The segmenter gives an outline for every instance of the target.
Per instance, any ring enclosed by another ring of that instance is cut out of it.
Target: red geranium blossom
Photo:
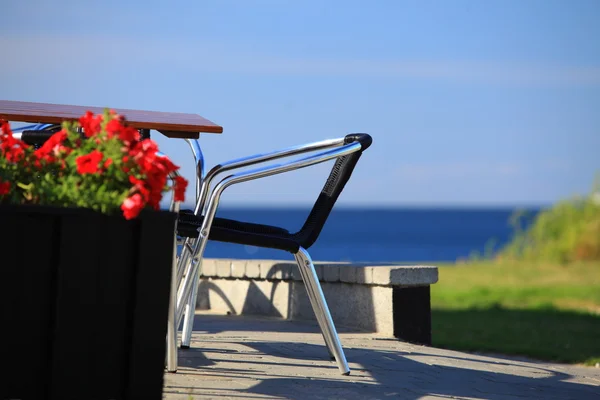
[[[63,142],[67,139],[68,135],[64,129],[52,135],[39,149],[37,149],[34,153],[36,157],[40,160],[44,160],[49,163],[54,162],[61,151],[62,151],[68,154],[73,150],[64,146],[63,147]],[[37,159],[34,163],[36,166],[41,167],[41,165]]]
[[[180,176],[178,176],[174,178],[174,200],[177,201],[183,202],[185,199],[185,192],[188,184],[187,180]]]
[[[12,136],[12,131],[11,131],[9,123],[5,120],[0,120],[2,135],[8,135]]]
[[[142,196],[138,193],[137,193],[125,199],[121,207],[123,211],[124,217],[129,220],[138,216],[140,212],[144,207],[144,202]]]
[[[103,114],[94,115],[91,111],[87,111],[86,114],[79,119],[80,124],[83,129],[85,136],[88,138],[97,134],[101,131],[101,124],[103,120]]]
[[[10,182],[4,182],[0,181],[0,196],[8,194],[10,190],[11,185]]]
[[[77,157],[76,161],[77,165],[77,171],[81,174],[87,174],[85,173],[94,174],[99,172],[98,164],[100,163],[104,156],[104,155],[96,149],[89,154]]]
[[[129,151],[129,155],[134,159],[144,172],[149,171],[152,167],[157,156],[156,153],[158,150],[158,146],[153,140],[147,139],[136,143],[134,147]]]
[[[145,181],[137,178],[133,176],[129,176],[129,181],[134,185],[133,187],[133,191],[135,191],[141,195],[145,203],[146,202],[147,202],[150,194],[150,190],[145,186],[147,186]]]
[[[19,139],[15,139],[9,125],[5,120],[1,120],[0,147],[0,154],[3,154],[8,161],[13,163],[21,161],[23,159],[25,151],[29,146],[25,143]]]

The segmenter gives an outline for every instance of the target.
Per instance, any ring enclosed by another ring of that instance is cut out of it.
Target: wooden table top
[[[124,116],[129,125],[139,129],[153,129],[170,138],[198,138],[201,132],[210,133],[222,133],[222,127],[196,114],[119,109],[113,109],[119,114]],[[61,123],[65,120],[77,120],[88,111],[98,114],[103,113],[105,108],[55,104],[0,100],[0,118],[10,121],[41,123]]]

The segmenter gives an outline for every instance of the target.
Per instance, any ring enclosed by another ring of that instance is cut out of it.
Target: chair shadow
[[[490,356],[444,351],[428,351],[426,347],[408,345],[397,350],[393,346],[387,350],[346,346],[346,355],[355,374],[347,377],[340,376],[334,363],[324,368],[322,364],[316,368],[323,369],[323,374],[304,377],[285,373],[285,369],[277,369],[277,376],[261,375],[256,384],[249,388],[239,390],[239,398],[270,396],[297,399],[315,398],[372,399],[384,398],[417,399],[427,396],[455,398],[482,398],[496,400],[519,397],[547,399],[600,399],[600,387],[571,381],[577,377],[535,361],[523,361],[504,356]],[[236,350],[223,349],[208,343],[201,349],[186,350],[183,366],[194,368],[207,379],[213,376],[217,379],[246,378],[247,371],[255,371],[265,364],[264,371],[274,367],[292,367],[307,370],[307,362],[328,360],[328,355],[324,344],[260,340],[244,340],[239,342],[249,353],[258,357],[235,357]],[[208,321],[200,316],[196,318],[201,332],[212,332],[254,330],[277,332],[304,332],[304,325],[298,329],[298,323],[291,324],[283,320],[259,321],[255,318],[210,316]],[[201,353],[228,353],[233,356],[238,366],[233,368],[220,367]],[[231,390],[212,389],[211,396],[218,398],[219,390],[223,390],[223,397],[231,398]],[[317,325],[306,325],[306,332],[318,332]],[[387,347],[382,343],[396,340],[383,339],[380,347]],[[374,382],[365,382],[365,378],[370,376]],[[218,325],[221,329],[211,329],[210,325]],[[229,342],[235,342],[235,338],[227,338]]]
[[[455,398],[481,398],[496,400],[518,397],[549,399],[597,399],[600,394],[600,388],[569,381],[574,376],[530,362],[526,363],[506,359],[501,361],[482,360],[468,354],[457,356],[435,356],[436,362],[432,363],[430,354],[415,352],[409,354],[392,351],[348,348],[347,355],[354,365],[358,364],[361,375],[368,374],[375,380],[375,384],[353,381],[351,377],[338,376],[334,364],[322,378],[290,376],[262,376],[257,384],[247,389],[240,389],[240,398],[270,396],[291,399],[323,398],[366,399],[396,398],[401,399],[417,399],[427,396]],[[199,369],[208,377],[232,379],[246,377],[246,370],[255,370],[257,364],[264,364],[268,361],[239,360],[240,369],[208,367],[204,360],[184,366]],[[285,343],[243,342],[247,346],[259,352],[284,358],[290,361],[277,361],[276,366],[307,367],[293,361],[299,359],[298,354],[277,347]],[[302,352],[311,355],[300,359],[324,359],[322,346],[311,344],[300,344]],[[223,389],[223,397],[231,398],[231,391]],[[544,377],[536,377],[517,375],[525,373]],[[492,364],[494,371],[484,371],[480,369],[489,368]],[[463,364],[456,367],[450,364]]]

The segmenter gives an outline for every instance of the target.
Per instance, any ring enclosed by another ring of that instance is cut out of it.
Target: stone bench
[[[408,342],[431,345],[430,285],[438,281],[438,267],[416,265],[316,262],[315,267],[335,323],[340,332],[365,331],[384,337],[395,337]],[[297,267],[293,262],[273,260],[208,259],[203,261],[197,309],[223,313],[274,316],[289,319],[314,319],[314,315]]]

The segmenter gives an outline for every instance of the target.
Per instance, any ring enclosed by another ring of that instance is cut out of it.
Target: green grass
[[[441,266],[439,282],[432,286],[432,318],[433,344],[439,347],[469,351],[491,352],[512,355],[520,355],[545,360],[592,365],[600,361],[600,262],[577,263],[566,265],[521,262],[512,263],[486,262],[452,266]]]

